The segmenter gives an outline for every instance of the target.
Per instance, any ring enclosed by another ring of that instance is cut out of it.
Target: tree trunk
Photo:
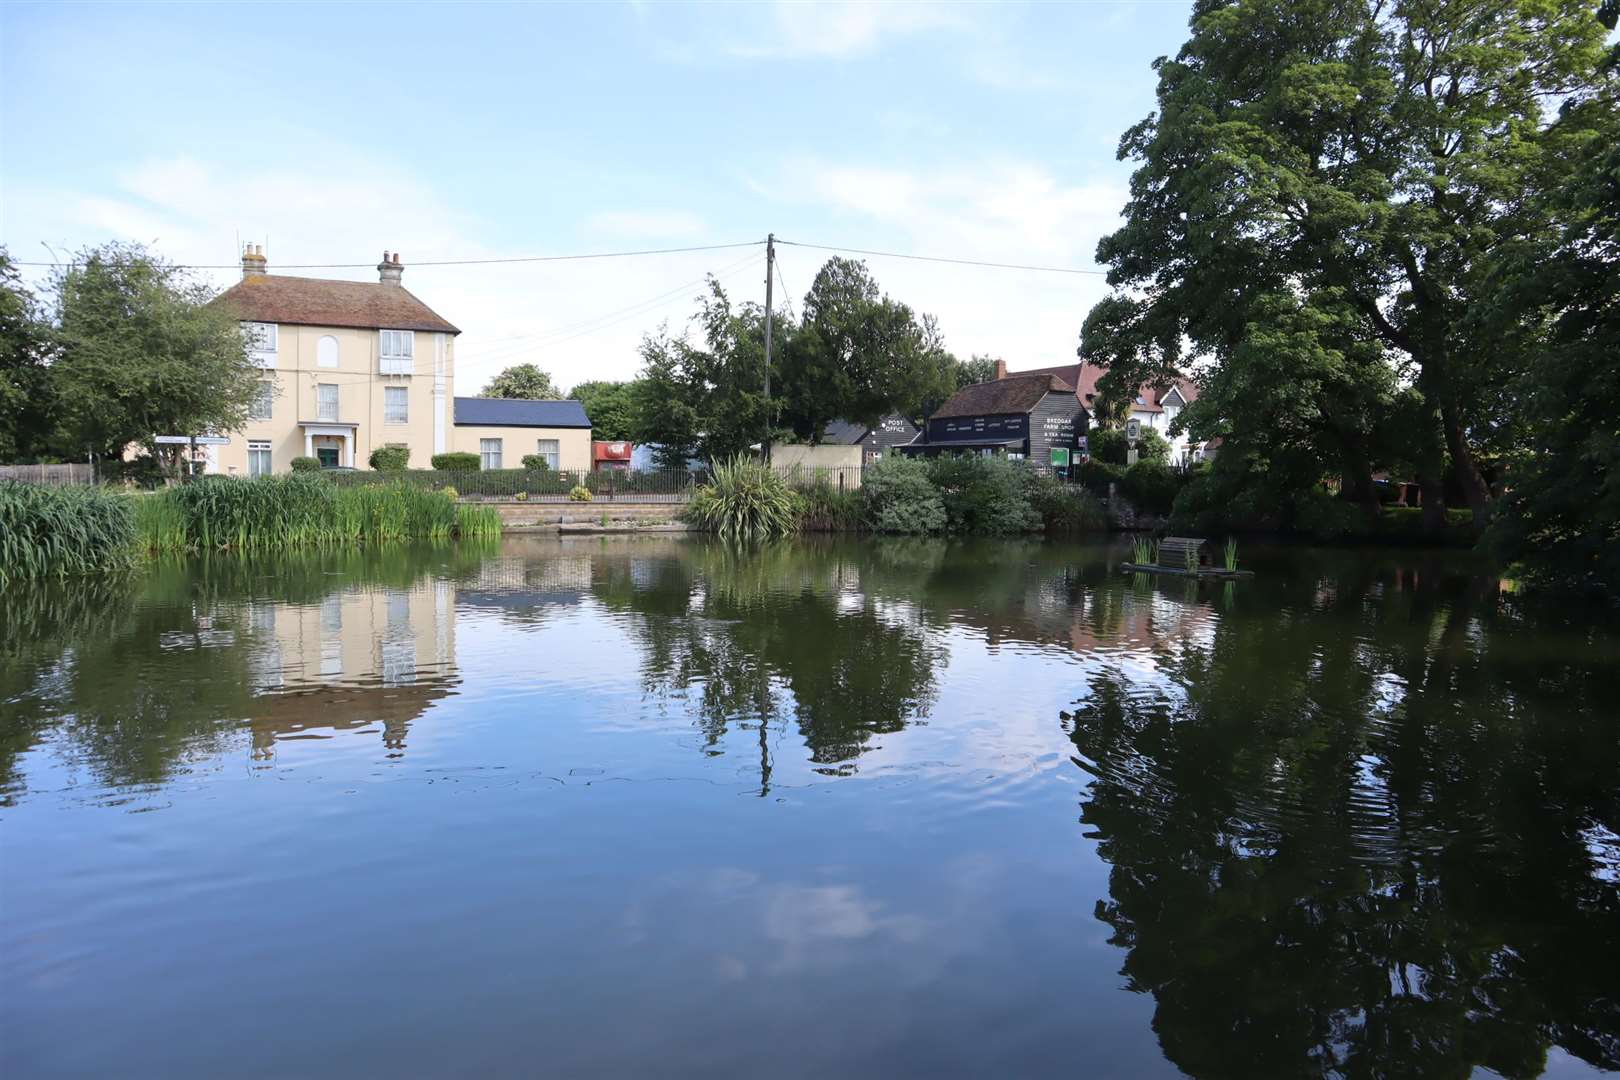
[[[1473,516],[1473,525],[1476,531],[1483,529],[1488,520],[1491,496],[1464,432],[1460,416],[1460,411],[1451,395],[1447,394],[1442,397],[1441,410],[1442,426],[1454,469]]]
[[[1370,462],[1361,448],[1351,443],[1345,443],[1341,449],[1342,468],[1341,473],[1341,488],[1343,497],[1362,509],[1370,524],[1378,518],[1381,508],[1372,474]]]

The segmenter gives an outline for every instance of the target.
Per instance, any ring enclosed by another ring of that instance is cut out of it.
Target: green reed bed
[[[134,557],[135,511],[128,496],[91,486],[46,486],[0,480],[0,585],[27,578],[57,577],[123,569],[131,565]]]
[[[140,543],[148,551],[230,549],[260,552],[310,546],[351,545],[417,539],[447,539],[462,535],[495,536],[501,528],[497,512],[486,508],[470,515],[447,494],[405,483],[341,487],[316,474],[297,473],[250,479],[210,477],[147,498],[150,502],[167,504],[142,509]]]

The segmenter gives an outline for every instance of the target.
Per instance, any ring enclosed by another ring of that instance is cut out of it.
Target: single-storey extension
[[[550,400],[455,397],[452,450],[479,454],[481,469],[522,468],[522,457],[535,453],[545,457],[551,470],[587,471],[592,468],[591,423],[581,403],[575,400]]]

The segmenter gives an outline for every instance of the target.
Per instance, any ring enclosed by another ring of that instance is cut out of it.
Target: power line
[[[783,290],[783,300],[789,315],[796,318],[791,293],[788,287],[781,269],[779,254],[774,261],[777,279]]]
[[[646,314],[686,298],[688,291],[701,285],[711,276],[718,281],[726,280],[760,261],[760,256],[755,254],[702,278],[682,285],[628,307],[605,313],[578,323],[523,337],[540,339],[513,345],[507,344],[481,354],[475,350],[457,357],[458,361],[496,362],[509,360],[529,354],[543,352],[565,343],[609,328],[639,315]]]
[[[1084,275],[1106,276],[1107,271],[1081,268],[996,262],[963,258],[910,254],[842,246],[835,246],[778,239],[778,244],[821,250],[909,260],[1000,269]]]
[[[734,243],[667,248],[536,256],[466,259],[427,260],[404,264],[409,267],[457,266],[536,263],[647,256],[698,252],[763,246],[764,240]],[[375,264],[362,263],[277,264],[278,269],[373,269]],[[240,262],[227,264],[168,264],[174,269],[201,270],[233,270],[242,268]],[[41,267],[81,267],[87,264],[81,261],[32,261],[16,260],[14,265]],[[134,265],[110,263],[109,265]]]
[[[655,308],[668,298],[677,298],[688,290],[703,285],[710,275],[680,285],[633,304],[576,322],[547,330],[489,340],[483,350],[471,349],[467,351],[483,359],[498,358],[502,355],[516,354],[549,344],[549,339],[564,337],[580,329],[594,330],[596,324],[622,315],[639,313],[642,308]],[[743,259],[710,273],[719,280],[760,259],[758,254],[750,254]],[[518,341],[529,343],[521,345],[509,344]]]

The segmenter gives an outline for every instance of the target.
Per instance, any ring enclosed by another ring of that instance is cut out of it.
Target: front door
[[[339,448],[334,446],[320,446],[315,448],[317,457],[322,468],[334,468],[339,466]]]

